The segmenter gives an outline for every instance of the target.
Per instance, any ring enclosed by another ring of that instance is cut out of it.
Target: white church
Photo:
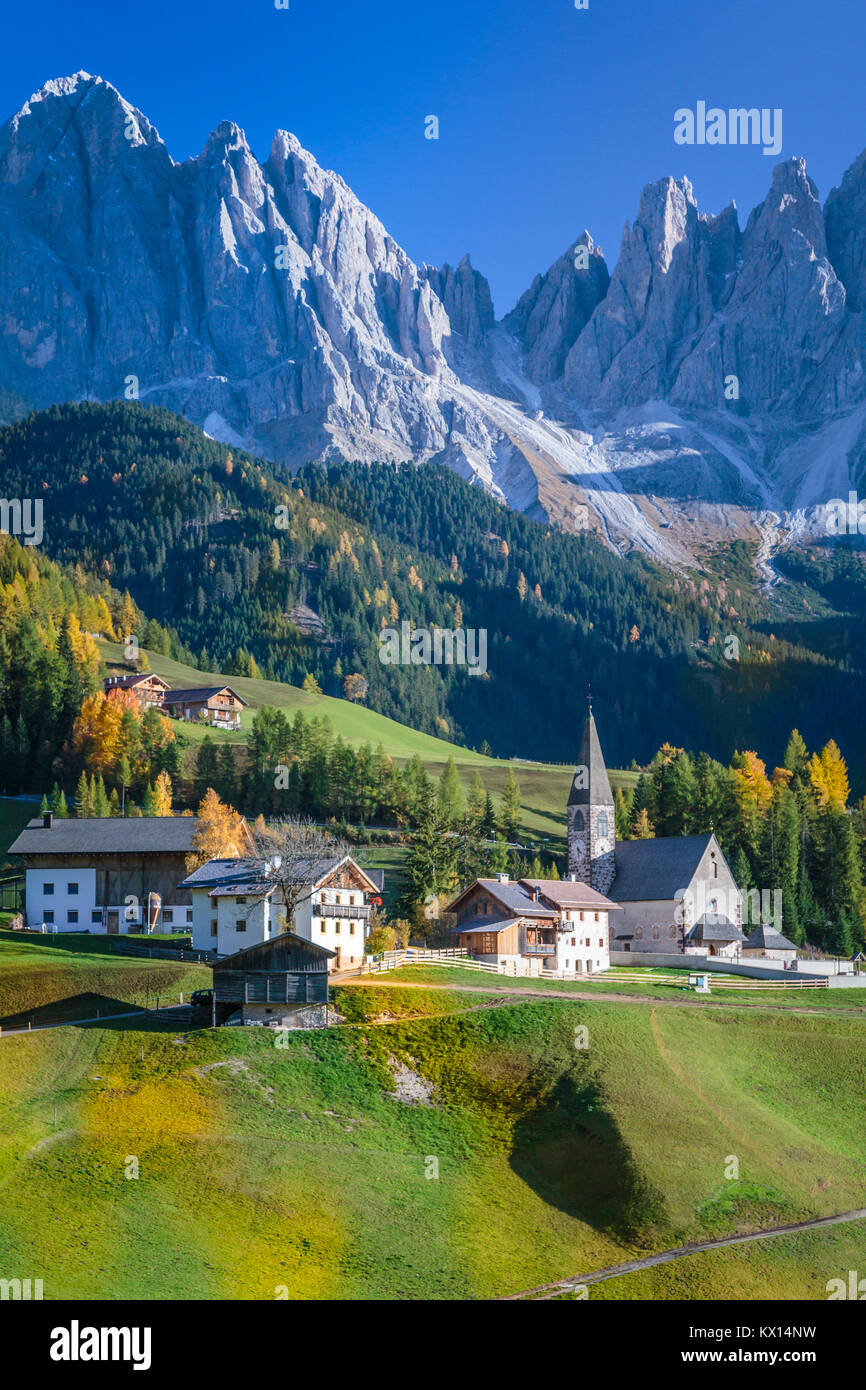
[[[742,901],[726,859],[714,834],[616,841],[614,800],[590,704],[567,810],[569,874],[609,899],[620,911],[610,916],[610,947],[611,951],[678,953],[736,958],[747,948],[742,929]]]

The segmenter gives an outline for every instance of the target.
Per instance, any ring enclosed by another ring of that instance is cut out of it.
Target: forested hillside
[[[0,790],[10,794],[36,790],[50,781],[57,757],[71,735],[83,702],[101,687],[101,656],[90,633],[143,626],[142,618],[128,594],[121,594],[106,581],[93,580],[78,565],[64,571],[33,547],[24,548],[13,538],[0,532]],[[154,624],[153,635],[170,646],[177,639]]]
[[[404,723],[498,755],[569,761],[577,748],[588,682],[605,709],[606,749],[611,764],[645,763],[664,740],[728,759],[737,748],[759,747],[779,761],[786,731],[797,725],[811,747],[836,737],[847,756],[856,787],[865,779],[864,698],[850,650],[835,653],[827,641],[828,624],[809,621],[842,606],[857,584],[844,576],[820,598],[799,573],[798,622],[769,608],[751,586],[748,548],[738,542],[724,575],[717,565],[712,578],[668,575],[637,556],[619,559],[592,536],[568,536],[508,510],[446,469],[350,465],[306,468],[293,480],[263,462],[217,444],[175,415],[134,404],[58,406],[0,432],[0,461],[7,495],[44,499],[44,552],[63,563],[76,563],[133,599],[154,622],[139,634],[150,649],[188,648],[202,669],[264,675],[357,698]],[[415,626],[487,630],[487,674],[477,676],[458,666],[382,665],[379,632],[406,620]]]

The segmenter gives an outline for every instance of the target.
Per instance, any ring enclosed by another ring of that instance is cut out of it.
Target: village
[[[369,868],[313,824],[286,821],[255,831],[239,816],[231,846],[204,856],[198,815],[57,819],[50,809],[28,823],[9,850],[24,872],[24,905],[18,924],[24,931],[54,934],[72,932],[134,938],[177,933],[214,969],[209,1021],[285,1027],[319,1027],[327,1023],[328,982],[365,969],[372,923],[383,906],[384,870]],[[834,985],[862,985],[860,953],[851,962],[799,960],[797,945],[782,934],[779,893],[772,894],[773,913],[757,912],[744,930],[749,894],[741,893],[714,833],[616,840],[614,799],[591,705],[567,805],[568,871],[564,879],[513,877],[503,872],[467,883],[444,903],[432,903],[442,946],[424,955],[456,957],[498,973],[527,978],[598,979],[616,965],[683,967],[685,957],[701,989],[712,971],[768,980],[796,977]],[[215,719],[232,717],[231,690],[169,692],[165,681],[134,677],[137,698],[185,711],[212,709]]]

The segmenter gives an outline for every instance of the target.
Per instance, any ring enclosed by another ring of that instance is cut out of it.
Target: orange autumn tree
[[[199,823],[193,842],[193,849],[186,861],[188,874],[214,858],[236,858],[251,853],[253,846],[246,820],[232,808],[224,803],[212,788],[208,788],[198,810]]]
[[[84,699],[79,713],[75,719],[68,747],[75,761],[89,768],[90,772],[104,775],[111,772],[122,753],[122,725],[125,701],[113,695],[109,699],[100,691]],[[116,692],[126,695],[130,692]]]

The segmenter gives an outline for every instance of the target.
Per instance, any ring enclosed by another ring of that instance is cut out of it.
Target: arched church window
[[[583,813],[580,809],[577,809],[574,814],[573,826],[575,831],[583,831],[585,825]]]
[[[712,875],[714,879],[718,879],[718,864],[716,860],[715,855],[711,855]]]
[[[658,925],[654,925],[652,929],[652,935],[654,940],[660,940],[660,929]]]
[[[637,926],[634,933],[635,939],[639,940],[643,938],[643,929],[641,926]]]
[[[607,811],[603,810],[599,812],[597,820],[597,834],[599,838],[606,838],[609,833],[609,823]]]

